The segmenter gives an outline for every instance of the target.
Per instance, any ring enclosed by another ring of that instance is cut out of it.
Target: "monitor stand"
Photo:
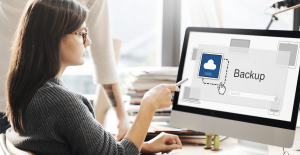
[[[268,155],[268,146],[265,144],[258,143],[244,140],[238,140],[238,144],[237,145],[234,149],[230,150],[224,150],[219,152],[213,155]]]

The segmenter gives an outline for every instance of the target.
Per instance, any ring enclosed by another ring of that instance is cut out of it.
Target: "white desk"
[[[175,150],[168,154],[171,155],[205,155],[218,153],[210,150],[206,150],[201,146],[184,145],[182,150]],[[300,152],[293,151],[293,150],[298,149],[300,149],[300,128],[297,128],[296,134],[295,137],[294,144],[292,148],[284,149],[289,152],[290,155],[300,155]],[[220,145],[222,149],[222,151],[224,151],[232,149],[237,145],[237,139],[231,138],[229,137],[221,142]],[[269,145],[268,147],[269,151],[269,155],[283,155],[283,152],[281,147],[271,146]],[[156,153],[158,154],[152,154],[155,155],[161,155],[161,153]]]
[[[182,150],[175,150],[168,154],[171,155],[205,155],[217,153],[210,150],[205,150],[202,146],[196,145],[198,146],[188,145],[184,145]],[[107,120],[105,124],[105,129],[113,133],[117,133],[117,118],[114,110],[110,109],[107,114]],[[293,150],[298,149],[300,149],[300,128],[297,128],[295,136],[294,144],[292,148],[286,148],[285,150],[289,152],[289,155],[300,155],[300,152],[293,151]],[[223,140],[220,144],[222,151],[233,149],[237,144],[237,139],[229,137],[227,139]],[[269,155],[283,155],[282,148],[280,147],[272,146],[268,145],[269,151]],[[152,154],[155,155],[161,155],[161,153],[156,153],[158,154]],[[300,116],[298,114],[298,120],[300,120]]]
[[[171,155],[205,155],[217,153],[210,150],[206,150],[202,147],[204,146],[189,146],[185,145],[182,150],[175,150],[168,154]],[[293,148],[284,148],[286,149],[284,150],[289,152],[289,155],[300,155],[300,152],[297,152],[293,150],[300,149],[300,130],[299,126],[296,130],[296,132],[293,146],[291,147]],[[221,147],[223,151],[229,150],[234,148],[237,144],[238,140],[234,138],[228,137],[227,139],[223,140],[220,144]],[[269,151],[269,155],[283,155],[283,151],[282,147],[273,146],[269,145],[268,147]],[[300,121],[300,115],[298,115],[298,124]],[[158,153],[154,155],[159,155],[159,153]]]

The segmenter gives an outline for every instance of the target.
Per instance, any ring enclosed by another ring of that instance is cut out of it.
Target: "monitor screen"
[[[177,110],[219,117],[273,126],[277,126],[278,122],[280,128],[280,122],[291,122],[293,111],[298,79],[300,59],[299,61],[299,54],[300,38],[284,37],[277,35],[238,34],[209,32],[205,31],[194,31],[190,28],[187,32],[182,52],[182,57],[180,63],[180,69],[177,81],[187,77],[189,80],[180,86],[180,91],[175,98],[174,107]],[[272,120],[265,124],[266,120]]]

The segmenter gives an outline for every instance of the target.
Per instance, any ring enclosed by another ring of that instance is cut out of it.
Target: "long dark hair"
[[[22,118],[25,110],[31,99],[37,90],[42,85],[49,79],[56,76],[60,70],[61,65],[60,62],[60,54],[59,52],[61,39],[67,34],[74,32],[76,30],[82,25],[86,18],[88,9],[75,0],[30,0],[27,4],[24,10],[17,29],[15,33],[11,53],[12,51],[10,66],[6,86],[6,94],[8,102],[7,107],[7,113],[6,115],[10,121],[13,128],[16,132],[25,131]]]

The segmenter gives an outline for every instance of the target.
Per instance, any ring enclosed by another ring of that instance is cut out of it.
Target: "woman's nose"
[[[90,46],[92,42],[88,36],[87,35],[85,46],[84,44],[85,47]]]

